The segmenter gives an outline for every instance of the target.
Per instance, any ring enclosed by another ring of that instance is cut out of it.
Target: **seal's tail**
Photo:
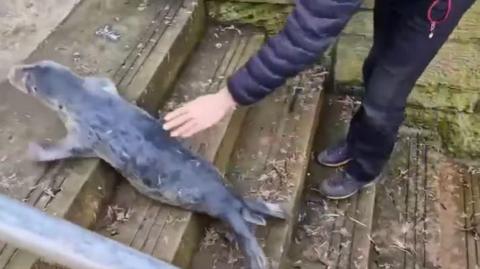
[[[244,199],[244,202],[248,209],[253,212],[259,214],[284,220],[288,217],[288,215],[285,209],[279,204],[277,204],[266,202],[262,200],[254,200]]]
[[[252,200],[244,199],[242,204],[238,208],[238,210],[229,211],[226,217],[227,222],[231,225],[235,233],[236,237],[243,252],[248,258],[250,266],[249,269],[264,269],[268,268],[268,263],[261,246],[259,246],[254,233],[249,227],[248,223],[259,225],[266,225],[265,217],[272,217],[282,219],[287,219],[287,212],[279,205],[270,203],[260,200]]]
[[[241,250],[248,259],[249,269],[268,269],[268,261],[261,247],[258,243],[254,234],[249,228],[248,226],[243,212],[234,211],[230,211],[226,216],[226,220],[232,228],[235,234],[236,238]]]

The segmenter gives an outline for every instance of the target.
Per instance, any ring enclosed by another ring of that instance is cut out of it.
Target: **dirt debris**
[[[480,167],[470,166],[467,169],[467,173],[469,173],[471,175],[479,175],[480,173]]]
[[[231,26],[221,27],[222,26],[218,27],[218,31],[219,30],[223,32],[227,30],[231,30],[235,31],[240,35],[242,35],[242,31],[234,25],[229,25]]]
[[[244,260],[244,256],[240,250],[233,234],[229,227],[223,223],[219,222],[215,222],[209,227],[207,229],[204,237],[200,244],[200,253],[205,253],[210,261],[211,268],[219,268],[230,267],[234,265],[241,267]]]
[[[335,101],[342,104],[342,111],[340,115],[340,120],[346,123],[350,122],[352,118],[354,113],[358,108],[361,103],[358,99],[350,96],[342,96],[344,97],[340,97],[336,100]]]
[[[260,196],[263,199],[270,201],[284,201],[288,200],[291,195],[292,190],[294,186],[287,168],[288,160],[272,160],[267,163],[266,172],[259,177],[257,181],[261,182],[259,189],[257,186],[253,186],[249,193],[256,196]]]
[[[43,192],[48,196],[52,198],[54,198],[56,195],[57,194],[62,190],[62,188],[58,188],[48,187],[46,188],[44,188]]]
[[[131,209],[122,207],[118,205],[108,205],[106,210],[106,214],[104,218],[102,228],[109,233],[110,236],[114,236],[118,234],[118,225],[124,223],[128,222],[133,212]]]
[[[114,41],[115,42],[119,40],[121,36],[121,34],[117,31],[114,30],[112,25],[111,24],[107,24],[99,28],[95,31],[95,35],[110,41]]]
[[[204,249],[209,247],[215,245],[220,238],[220,236],[216,229],[212,227],[209,227],[206,232],[204,237],[201,243],[201,249]]]
[[[140,11],[144,11],[149,5],[149,0],[142,0],[137,7],[137,10]]]

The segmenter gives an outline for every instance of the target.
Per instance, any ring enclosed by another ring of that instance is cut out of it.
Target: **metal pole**
[[[124,245],[67,221],[50,215],[16,200],[0,195],[0,240],[35,254],[46,259],[73,269],[179,269],[177,267],[156,259],[139,251]]]

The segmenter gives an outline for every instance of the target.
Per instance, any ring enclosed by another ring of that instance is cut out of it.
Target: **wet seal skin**
[[[163,120],[156,119],[143,110],[122,98],[118,93],[115,85],[110,79],[102,77],[81,77],[74,73],[67,67],[52,61],[40,61],[32,64],[16,66],[11,69],[8,78],[11,84],[21,91],[36,98],[53,110],[57,112],[64,123],[68,134],[58,142],[46,144],[30,143],[27,154],[33,161],[46,162],[69,158],[99,158],[108,163],[126,178],[140,193],[160,202],[211,216],[222,220],[230,225],[243,252],[246,256],[251,269],[268,269],[267,259],[252,230],[250,225],[266,225],[266,217],[287,219],[286,211],[279,205],[259,200],[250,200],[242,197],[233,190],[224,185],[222,177],[215,167],[209,162],[185,148],[181,143],[162,128]]]

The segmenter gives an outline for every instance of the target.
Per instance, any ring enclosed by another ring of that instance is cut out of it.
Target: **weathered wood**
[[[415,264],[416,257],[415,246],[415,230],[416,228],[415,217],[417,206],[416,202],[417,192],[417,186],[418,182],[416,176],[416,169],[418,165],[417,152],[417,139],[411,139],[409,145],[409,152],[408,161],[409,159],[407,186],[405,187],[406,203],[405,213],[406,221],[403,225],[407,225],[404,227],[405,231],[404,251],[403,255],[404,263],[404,268],[414,268]]]
[[[477,242],[475,242],[479,239],[474,237],[477,232],[477,223],[475,223],[475,202],[473,198],[473,190],[472,177],[467,174],[460,174],[461,178],[457,179],[462,182],[463,188],[463,195],[464,215],[460,216],[464,219],[464,227],[466,235],[465,237],[466,241],[466,250],[467,268],[475,268],[477,265]]]
[[[390,266],[394,268],[469,268],[476,263],[476,241],[473,235],[463,231],[471,224],[465,216],[474,212],[474,208],[464,201],[471,201],[472,195],[472,189],[463,186],[463,170],[460,165],[456,164],[437,154],[431,153],[428,147],[418,135],[412,136],[402,136],[389,166],[387,175],[390,179],[384,182],[377,190],[377,199],[375,207],[376,214],[372,237],[376,251],[370,262],[370,268],[383,268]],[[398,211],[397,217],[391,212]],[[471,251],[474,255],[470,256]]]
[[[477,266],[480,266],[480,229],[479,231],[480,223],[480,171],[476,171],[475,169],[468,171],[464,171],[471,180],[472,196],[472,201],[474,205],[473,212],[474,213],[472,221],[474,227],[473,234],[476,244],[476,250]]]
[[[361,265],[364,259],[368,260],[369,242],[368,235],[370,231],[373,205],[374,193],[368,189],[349,199],[338,201],[326,200],[319,195],[315,188],[322,180],[336,172],[335,169],[326,168],[315,163],[311,163],[309,181],[307,186],[303,205],[305,209],[304,218],[298,225],[295,234],[295,244],[293,244],[289,254],[289,264],[283,268],[355,268],[354,263]],[[345,99],[331,96],[326,101],[327,105],[321,120],[321,127],[315,140],[315,148],[319,151],[336,143],[346,135],[348,124],[354,110],[354,100],[349,98]]]
[[[337,201],[337,209],[335,213],[341,216],[337,217],[335,221],[334,226],[330,235],[329,243],[328,260],[332,266],[337,265],[342,257],[346,249],[343,246],[344,237],[348,235],[351,236],[352,230],[347,230],[346,227],[347,223],[351,223],[349,217],[353,217],[355,214],[355,210],[357,203],[356,199],[350,199],[352,200]]]
[[[427,155],[427,147],[424,142],[421,138],[417,137],[418,144],[417,147],[417,161],[418,165],[416,169],[417,193],[417,208],[415,217],[416,219],[416,226],[415,230],[416,234],[416,245],[415,249],[417,264],[424,266],[425,262],[426,235],[426,207],[427,201],[426,197],[427,193],[426,185],[427,177],[426,172],[428,163],[426,153]]]
[[[424,161],[425,165],[424,169],[425,193],[425,231],[424,235],[425,237],[424,268],[435,268],[436,264],[438,264],[437,256],[438,258],[438,242],[441,242],[441,236],[446,234],[450,231],[442,231],[438,213],[441,210],[443,210],[442,205],[444,202],[441,195],[437,193],[438,185],[438,177],[434,173],[436,170],[431,157],[429,147],[425,147]]]
[[[370,262],[370,267],[375,268],[385,266],[391,266],[394,268],[403,268],[405,256],[405,244],[406,234],[409,230],[407,224],[406,212],[407,208],[407,191],[410,184],[410,158],[411,148],[409,143],[404,140],[399,140],[384,175],[385,180],[377,186],[377,195],[375,205],[375,215],[372,234],[373,246],[375,251]]]

